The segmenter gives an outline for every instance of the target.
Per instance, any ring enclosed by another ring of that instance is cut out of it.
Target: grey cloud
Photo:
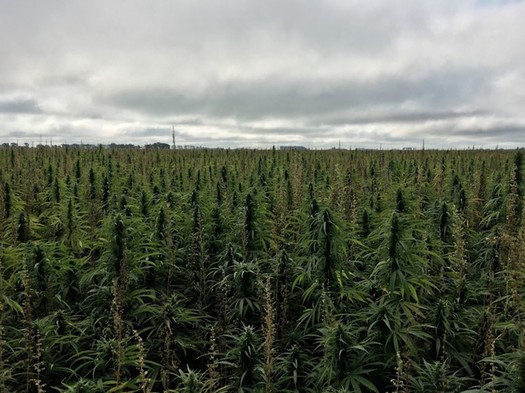
[[[188,92],[160,88],[130,89],[109,94],[101,99],[108,105],[153,116],[158,115],[164,116],[190,113],[221,117],[232,117],[240,119],[257,119],[274,116],[295,117],[318,115],[356,108],[371,108],[389,105],[398,105],[413,101],[424,107],[452,107],[462,103],[471,97],[481,94],[487,89],[487,75],[477,70],[464,70],[454,72],[435,74],[425,78],[414,80],[402,75],[371,81],[308,80],[290,81],[280,79],[276,80],[264,80],[250,83],[218,84],[204,95],[195,96]],[[418,115],[392,114],[392,121],[411,121],[424,120],[424,111]],[[454,117],[453,111],[442,112],[443,116]]]
[[[523,142],[525,142],[525,125],[520,126],[496,126],[485,128],[464,128],[450,131],[450,135],[460,136],[474,140],[481,140],[489,138],[492,139],[499,139],[504,142],[506,138]]]
[[[8,132],[6,136],[12,138],[24,138],[30,136],[31,136],[31,134],[27,132],[23,131],[10,131],[12,132]]]
[[[30,114],[41,113],[41,110],[38,105],[37,102],[31,99],[16,99],[14,100],[0,101],[0,113],[23,114]]]
[[[131,131],[126,132],[126,135],[132,137],[150,137],[167,136],[171,136],[171,129],[167,128],[148,128],[144,129]]]
[[[383,124],[396,123],[414,123],[432,121],[452,120],[467,117],[475,117],[488,115],[491,112],[481,110],[465,111],[405,111],[382,113],[378,109],[377,113],[373,113],[368,115],[340,116],[332,116],[309,122],[313,125],[337,126],[344,125],[359,125],[385,123]]]
[[[239,129],[244,133],[257,135],[256,134],[287,136],[303,136],[322,135],[326,135],[330,132],[330,128],[315,126],[317,127],[294,127],[296,128],[288,127],[261,128],[244,126]]]

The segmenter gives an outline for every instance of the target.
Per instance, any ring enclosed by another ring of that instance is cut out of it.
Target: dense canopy
[[[524,290],[525,232],[523,213],[522,151],[377,151],[179,150],[37,147],[0,148],[0,391],[28,392],[525,392]]]

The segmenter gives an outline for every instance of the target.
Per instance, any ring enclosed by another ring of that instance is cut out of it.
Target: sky
[[[264,147],[292,145],[320,148],[335,146],[396,148],[423,145],[433,148],[514,148],[525,143],[525,1],[485,0],[133,0],[0,0],[0,143],[134,143],[171,142],[173,126],[178,144],[214,147]]]

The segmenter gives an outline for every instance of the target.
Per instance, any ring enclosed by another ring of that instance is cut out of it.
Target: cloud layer
[[[355,0],[266,0],[138,1],[21,1],[0,0],[0,139],[4,142],[37,142],[41,136],[57,143],[99,142],[146,143],[158,141],[170,143],[172,125],[176,128],[178,143],[211,146],[263,146],[297,144],[324,148],[338,144],[367,147],[382,146],[398,147],[419,145],[424,138],[427,146],[442,148],[471,146],[512,147],[525,145],[525,24],[525,3],[517,1],[406,0],[401,4],[386,0],[359,1]]]

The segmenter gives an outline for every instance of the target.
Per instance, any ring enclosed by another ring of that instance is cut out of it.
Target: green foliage
[[[365,151],[161,150],[0,147],[0,391],[13,392],[367,392],[525,392],[525,302],[525,232],[523,216],[523,155],[521,151]]]

